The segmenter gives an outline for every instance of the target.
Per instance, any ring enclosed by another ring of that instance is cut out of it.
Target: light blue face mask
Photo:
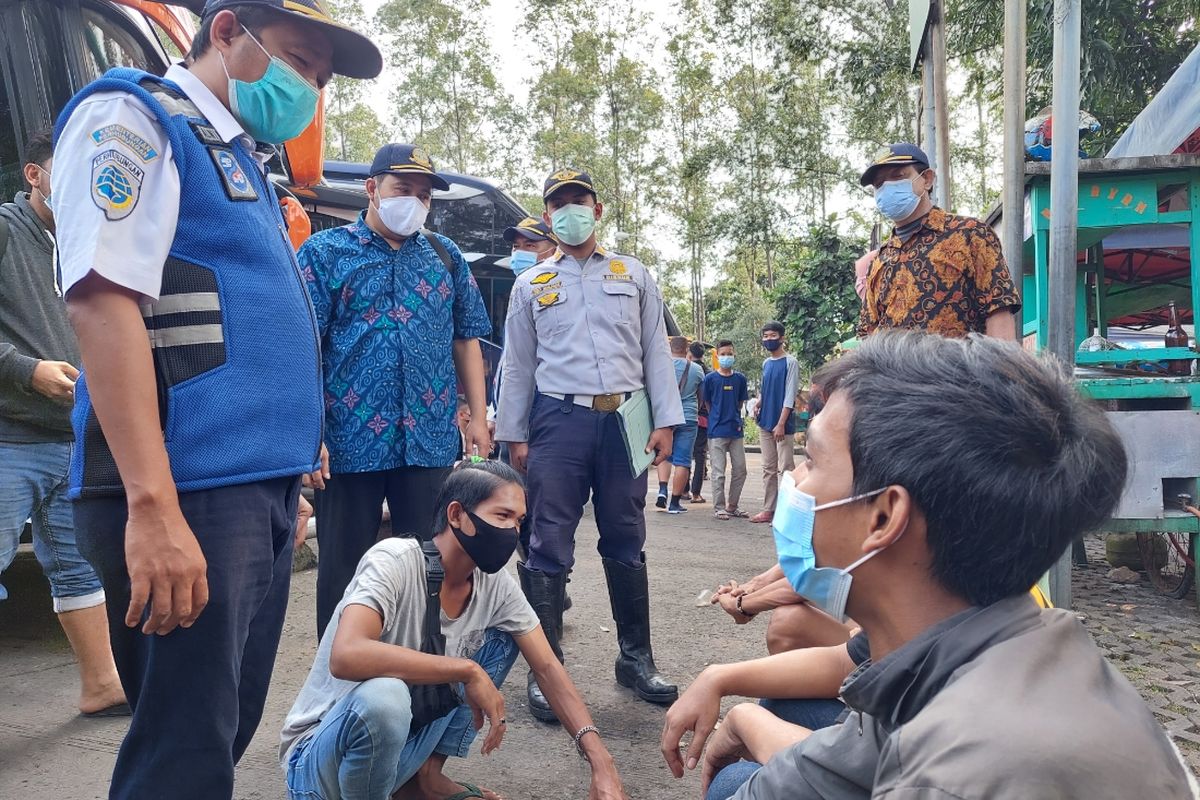
[[[913,191],[911,178],[885,182],[875,190],[875,203],[880,213],[895,222],[905,219],[913,214],[920,204],[920,197]]]
[[[283,60],[270,54],[256,37],[247,30],[247,34],[270,59],[269,65],[261,78],[253,82],[245,82],[231,78],[226,67],[230,109],[247,133],[257,141],[278,145],[297,137],[310,124],[315,114],[319,95],[319,91]]]
[[[551,214],[552,230],[556,237],[562,242],[570,246],[578,246],[587,241],[595,229],[596,223],[593,207],[579,204],[571,204],[559,208]]]
[[[537,263],[537,257],[533,252],[524,250],[514,250],[509,261],[509,265],[514,274],[518,275],[527,269],[533,266]]]
[[[812,541],[816,512],[862,500],[883,493],[884,488],[817,506],[814,497],[797,489],[790,473],[785,473],[781,481],[776,510],[772,524],[780,567],[795,591],[813,605],[839,621],[846,621],[845,609],[852,581],[851,572],[861,564],[878,554],[882,549],[868,553],[845,568],[817,567]]]
[[[718,363],[721,368],[726,369],[731,369],[737,361],[734,355],[718,355]]]

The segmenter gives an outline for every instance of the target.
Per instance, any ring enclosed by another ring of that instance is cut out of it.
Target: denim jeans
[[[838,699],[817,699],[761,700],[760,704],[782,720],[813,730],[817,730],[836,724],[846,706]],[[705,800],[728,800],[762,765],[749,761],[739,761],[721,770],[711,782]]]
[[[711,781],[705,800],[728,800],[761,768],[761,764],[744,760],[733,763],[721,770]]]
[[[67,498],[67,480],[72,445],[68,442],[38,443],[0,443],[0,574],[11,564],[17,551],[20,534],[27,519],[32,519],[35,553],[50,584],[55,613],[59,613],[95,607],[105,602],[105,595],[95,571],[80,553],[76,541],[72,504]],[[9,595],[0,583],[0,601]]]
[[[775,716],[783,720],[810,730],[818,730],[836,724],[846,708],[840,699],[832,698],[822,698],[820,699],[765,699],[760,701],[760,705],[772,712]]]
[[[407,684],[400,679],[383,677],[364,681],[332,707],[313,732],[297,743],[288,759],[287,782],[290,800],[384,800],[409,781],[434,753],[465,758],[476,735],[471,709],[466,704],[416,731],[411,731],[411,697]],[[484,643],[473,656],[499,689],[520,652],[513,638],[507,633],[489,628]]]

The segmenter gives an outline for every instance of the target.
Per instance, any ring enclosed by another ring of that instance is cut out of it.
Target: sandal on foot
[[[717,509],[714,513],[715,517],[721,520],[730,520],[730,515],[728,511],[724,509]]]
[[[80,716],[87,718],[100,718],[129,717],[132,713],[130,705],[126,702],[121,702],[105,708],[89,712],[80,712]]]
[[[726,509],[728,513],[731,517],[738,518],[749,518],[750,515],[746,512],[740,509]]]
[[[480,788],[469,783],[459,781],[459,783],[463,788],[463,790],[448,797],[444,800],[469,800],[472,798],[482,798],[486,800],[486,796]]]

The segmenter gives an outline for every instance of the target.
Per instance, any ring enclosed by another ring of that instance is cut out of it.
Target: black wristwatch
[[[736,610],[745,617],[751,620],[756,614],[747,612],[743,608],[742,601],[746,595],[742,594],[737,597],[736,604]]]

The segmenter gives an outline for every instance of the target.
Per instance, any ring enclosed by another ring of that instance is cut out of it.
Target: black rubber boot
[[[643,553],[641,566],[631,567],[607,558],[601,559],[605,572],[613,615],[617,628],[620,653],[616,661],[616,679],[621,686],[632,688],[641,699],[651,703],[669,705],[678,698],[677,686],[668,682],[658,671],[654,663],[651,646],[647,573]]]
[[[518,563],[518,572],[522,589],[535,612],[553,652],[560,662],[564,661],[560,644],[567,574],[552,575],[528,568],[522,563]],[[534,674],[530,671],[527,677],[527,695],[531,713],[537,719],[547,722],[558,722],[557,717],[537,684]]]

